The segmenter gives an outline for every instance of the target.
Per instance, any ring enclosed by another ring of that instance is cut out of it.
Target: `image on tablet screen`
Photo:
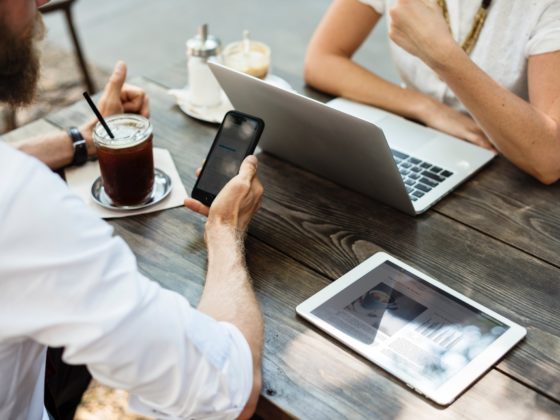
[[[350,337],[374,349],[378,357],[397,370],[403,371],[421,381],[426,381],[428,386],[437,387],[464,367],[506,331],[508,327],[504,324],[389,261],[386,261],[310,312]]]

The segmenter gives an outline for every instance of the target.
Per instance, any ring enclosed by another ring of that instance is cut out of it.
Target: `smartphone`
[[[229,111],[225,116],[220,126],[193,190],[191,196],[209,207],[215,198],[228,181],[238,174],[242,162],[246,156],[253,154],[264,128],[264,121],[260,118],[236,111]]]

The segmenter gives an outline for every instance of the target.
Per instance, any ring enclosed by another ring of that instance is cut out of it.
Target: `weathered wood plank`
[[[0,141],[4,141],[8,143],[11,143],[33,137],[37,135],[48,134],[56,132],[61,130],[57,126],[50,123],[45,120],[37,120],[0,136]]]
[[[550,186],[545,186],[515,167],[503,157],[499,157],[487,168],[455,192],[450,200],[444,200],[437,205],[435,210],[527,252],[560,267],[560,182]]]

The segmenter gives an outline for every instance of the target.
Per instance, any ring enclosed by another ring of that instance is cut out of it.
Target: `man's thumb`
[[[256,175],[258,162],[256,157],[254,155],[250,155],[245,158],[240,167],[239,176],[247,181],[251,182],[255,175]]]
[[[114,70],[108,82],[107,87],[108,93],[116,94],[119,96],[126,79],[127,71],[126,64],[122,61],[118,61],[115,66]]]

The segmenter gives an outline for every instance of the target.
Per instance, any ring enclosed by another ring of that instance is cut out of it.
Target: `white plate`
[[[175,97],[179,108],[186,114],[196,119],[211,123],[221,124],[226,112],[235,109],[223,91],[221,93],[222,100],[219,105],[211,107],[195,105],[190,101],[190,92],[188,86],[183,89],[172,89],[167,92]],[[265,81],[280,88],[291,91],[295,91],[288,82],[278,76],[270,74],[265,79]]]

